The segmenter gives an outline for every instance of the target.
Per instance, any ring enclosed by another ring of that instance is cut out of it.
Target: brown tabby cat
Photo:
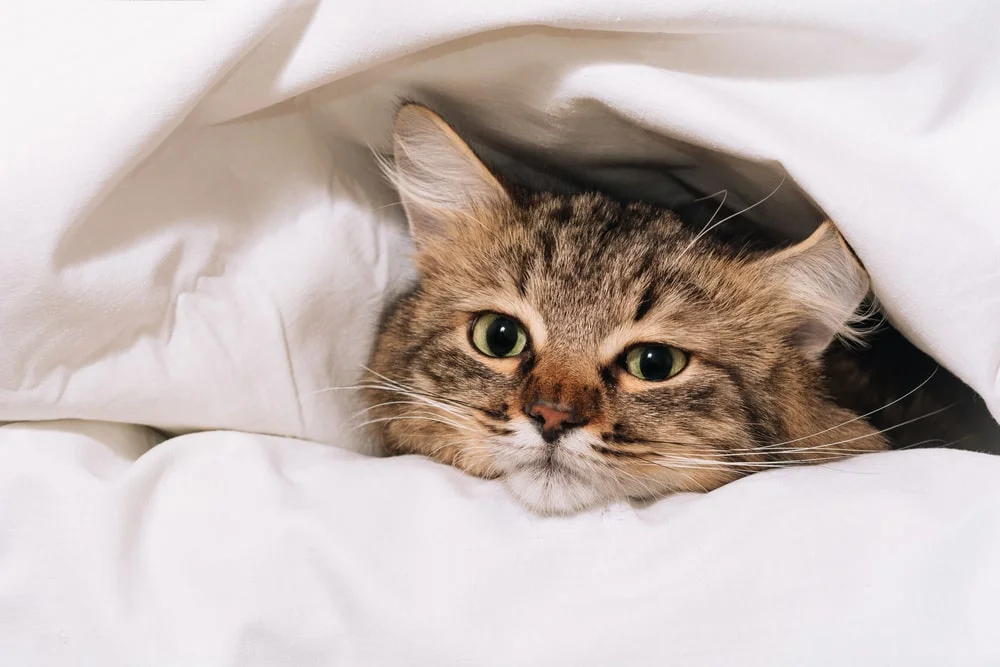
[[[371,421],[380,425],[385,446],[390,452],[423,454],[481,477],[500,478],[522,503],[539,513],[566,513],[622,499],[648,499],[679,491],[707,491],[757,470],[789,464],[823,462],[886,448],[887,440],[862,417],[831,400],[823,373],[824,353],[836,337],[853,338],[857,311],[869,290],[868,276],[832,225],[826,222],[804,242],[775,252],[739,251],[690,232],[672,212],[640,203],[621,203],[599,194],[562,195],[527,192],[500,182],[443,120],[424,107],[409,104],[401,109],[394,125],[394,179],[402,198],[417,247],[418,284],[388,315],[372,356],[367,382]]]

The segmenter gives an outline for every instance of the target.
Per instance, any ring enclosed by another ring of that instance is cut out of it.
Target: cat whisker
[[[896,450],[900,451],[918,448],[935,443],[940,443],[936,446],[943,447],[948,447],[965,438],[961,438],[955,441],[949,442],[939,438],[931,438],[897,447]]]
[[[654,497],[660,494],[655,489],[650,486],[650,480],[643,480],[636,475],[627,471],[622,468],[608,465],[617,474],[624,475],[631,481],[638,485],[648,497]],[[615,478],[619,485],[625,498],[631,497],[622,483]]]
[[[432,392],[421,390],[384,375],[375,371],[367,366],[361,365],[362,369],[390,384],[424,396],[430,398],[455,405],[456,406],[476,410],[483,412],[483,409],[461,401]]]
[[[723,189],[712,194],[707,195],[693,199],[692,201],[693,203],[710,200],[721,195],[723,198],[719,208],[716,212],[716,215],[723,204],[724,205],[726,197],[728,196],[728,189],[724,188]],[[711,222],[710,218],[709,225]]]
[[[698,450],[694,447],[685,449],[695,449],[692,453],[676,452],[648,452],[640,454],[632,454],[633,457],[651,464],[660,464],[670,461],[674,461],[684,464],[696,464],[707,468],[728,469],[749,467],[766,468],[779,468],[806,462],[806,460],[766,461],[740,460],[727,460],[727,452]],[[830,462],[842,457],[851,456],[870,452],[870,450],[843,449],[839,450],[824,451],[822,459],[818,457],[807,460],[811,462]]]
[[[346,385],[344,386],[331,386],[303,393],[303,397],[310,397],[327,392],[345,390],[360,390],[368,388],[366,385]]]
[[[649,463],[663,467],[696,470],[733,470],[742,471],[774,469],[790,467],[797,465],[804,465],[812,463],[829,463],[834,461],[828,457],[800,460],[791,460],[784,462],[731,462],[689,457],[658,457],[654,460],[648,460]]]
[[[795,453],[812,451],[826,448],[868,438],[873,435],[882,434],[913,423],[936,415],[954,407],[958,403],[953,403],[940,408],[936,409],[877,431],[873,434],[864,434],[850,438],[830,443],[814,446],[781,450],[776,450],[766,449],[767,453]]]
[[[324,387],[324,388],[304,393],[304,397],[311,396],[332,391],[352,391],[375,390],[394,392],[400,393],[405,392],[418,394],[444,402],[452,403],[457,407],[462,407],[480,411],[483,411],[482,408],[463,403],[454,399],[445,398],[428,392],[423,392],[414,388],[408,387],[397,383],[392,385],[384,383],[359,383],[359,384]]]
[[[780,182],[775,187],[772,191],[756,202],[735,213],[731,214],[712,224],[710,219],[709,224],[698,233],[695,237],[676,258],[678,260],[685,254],[702,238],[708,233],[717,227],[731,219],[743,214],[764,203],[777,193],[783,185],[786,179],[786,175],[782,174]],[[716,213],[723,207],[721,203]],[[716,216],[713,214],[712,219]]]
[[[454,459],[454,464],[458,465],[464,460],[468,460],[470,455],[480,453],[493,454],[492,450],[485,446],[473,446],[471,447],[463,447],[456,455]],[[503,471],[497,467],[496,463],[491,456],[483,473],[486,476],[492,478],[502,476]]]
[[[623,476],[637,485],[650,497],[655,497],[661,493],[650,486],[651,480],[645,481],[623,467],[616,465],[612,460],[591,454],[589,455],[566,450],[566,453],[573,456],[574,460],[582,464],[595,481],[604,481],[612,483],[620,492],[617,497],[623,500],[633,497],[618,476]]]
[[[392,392],[400,394],[407,398],[416,399],[416,401],[390,401],[381,403],[361,411],[357,416],[377,407],[395,404],[405,404],[410,403],[422,405],[439,409],[455,417],[465,421],[475,423],[474,417],[452,406],[447,405],[418,394],[403,390],[397,390],[393,389]]]
[[[385,204],[372,208],[371,211],[372,213],[376,213],[389,208],[398,207],[402,207],[404,203],[400,202],[391,202],[386,204]]]
[[[374,424],[405,420],[422,420],[442,424],[460,430],[464,430],[476,433],[476,429],[471,428],[457,423],[453,421],[427,415],[406,414],[396,416],[386,417],[367,420],[354,427],[355,430]]]
[[[841,422],[835,426],[829,427],[815,433],[790,440],[762,446],[767,450],[771,450],[805,440],[811,439],[842,427],[864,419],[893,406],[911,396],[922,389],[934,378],[941,366],[937,365],[926,379],[915,387],[898,398],[889,402],[882,406],[864,414]]]
[[[463,403],[455,400],[437,396],[437,395],[408,388],[379,383],[369,383],[349,386],[327,388],[323,391],[342,389],[347,390],[374,390],[400,394],[406,396],[417,399],[434,401],[434,404],[448,405],[450,407],[485,412],[482,408]]]
[[[692,455],[705,459],[710,459],[735,465],[746,463],[753,463],[752,459],[747,461],[747,457],[755,455],[759,456],[764,453],[771,454],[793,454],[810,450],[806,448],[785,450],[776,452],[765,452],[750,449],[740,452],[724,451],[685,446],[685,449],[692,450]],[[825,449],[820,453],[845,457],[872,452],[870,449],[851,448]],[[770,461],[777,465],[785,465],[785,463],[778,461]],[[663,455],[662,451],[651,454],[657,456]],[[830,447],[838,443],[830,443]],[[817,446],[816,448],[822,448],[825,446]]]
[[[423,400],[409,401],[398,400],[396,401],[388,401],[372,405],[357,412],[351,416],[355,418],[376,409],[393,405],[414,405],[423,406],[434,405]],[[457,412],[448,412],[451,414],[464,419],[469,419],[466,416],[461,414]]]
[[[728,461],[703,455],[691,456],[658,453],[652,462],[661,465],[687,467],[696,466],[719,469],[766,469],[820,463],[832,463],[835,459],[830,456],[851,456],[870,452],[870,450],[834,449],[830,448],[853,441],[871,437],[870,433],[840,441],[814,446],[768,453],[800,454],[807,452],[830,455],[819,457],[790,459],[786,461]],[[880,434],[938,414],[956,405],[952,404],[885,428],[875,433]]]
[[[722,198],[717,207],[708,220],[705,225],[698,233],[688,246],[678,255],[678,259],[684,255],[691,247],[707,233],[714,228],[713,223],[723,207],[728,197],[728,189],[724,189],[713,195],[694,200],[699,201],[709,199],[721,194]]]
[[[647,494],[653,493],[648,482],[623,469],[612,466],[607,462],[592,458],[585,458],[587,471],[592,477],[594,481],[607,482],[616,490],[611,496],[621,500],[627,500],[635,494],[630,493],[621,477],[623,476]]]
[[[461,445],[466,445],[472,443],[480,443],[482,438],[463,438],[465,439],[451,440],[436,445],[425,453],[425,455],[433,458],[440,454],[444,450]]]
[[[361,364],[361,369],[379,378],[384,381],[397,386],[407,388],[411,388],[405,384],[378,372],[374,370],[368,366]]]
[[[404,397],[415,399],[423,404],[442,410],[453,416],[468,422],[475,422],[474,417],[463,409],[452,406],[419,394],[414,394],[411,392],[401,392]]]
[[[699,456],[710,457],[735,458],[762,454],[773,455],[786,455],[823,449],[825,453],[849,456],[869,452],[869,449],[856,449],[850,448],[832,449],[839,445],[867,438],[874,434],[867,434],[824,444],[805,447],[787,447],[787,445],[813,438],[864,418],[890,407],[923,388],[934,376],[941,367],[937,366],[928,377],[904,395],[874,410],[836,425],[809,435],[777,443],[741,448],[719,448],[699,443],[650,439],[642,439],[637,442],[641,444],[676,446],[698,451]],[[885,428],[874,433],[882,434],[926,418],[931,417],[955,406],[954,403],[938,409]],[[636,454],[623,449],[627,453]]]
[[[441,460],[442,453],[449,449],[461,448],[451,454],[448,463],[451,465],[456,465],[461,462],[464,453],[483,453],[492,454],[493,452],[489,446],[485,444],[483,438],[464,438],[440,443],[423,454],[437,460]],[[485,472],[487,476],[495,476],[499,471],[497,468],[495,460],[491,458]]]
[[[969,439],[975,437],[975,433],[971,433],[951,441],[946,441],[939,438],[933,438],[902,446],[897,448],[897,450],[907,450],[917,448],[935,442],[941,444],[935,445],[935,448],[952,448],[959,443]]]

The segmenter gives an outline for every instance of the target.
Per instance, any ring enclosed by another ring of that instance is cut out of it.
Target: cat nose
[[[578,417],[574,409],[546,401],[536,400],[529,404],[525,410],[526,414],[536,422],[540,429],[543,437],[547,442],[553,442],[557,437],[570,428],[584,425],[587,421]]]

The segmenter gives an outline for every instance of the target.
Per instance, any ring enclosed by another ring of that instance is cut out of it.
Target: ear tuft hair
[[[422,247],[448,234],[450,226],[482,221],[479,214],[505,204],[510,200],[503,187],[448,124],[431,110],[416,104],[406,104],[397,112],[393,129],[393,144],[394,164],[382,163],[383,168],[398,190],[409,220],[411,232],[418,246]]]
[[[858,344],[863,343],[863,336],[872,329],[863,327],[877,308],[877,303],[873,298],[867,311],[858,310],[870,291],[870,278],[832,222],[826,221],[806,240],[764,259],[762,263],[768,277],[780,280],[789,299],[796,305],[802,319],[795,333],[795,342],[809,357],[818,358],[836,337]]]

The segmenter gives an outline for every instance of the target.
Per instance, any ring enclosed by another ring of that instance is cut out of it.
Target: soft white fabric
[[[596,182],[657,197],[671,167],[708,192],[724,189],[737,209],[756,203],[778,186],[778,164],[792,177],[753,213],[814,223],[812,208],[793,180],[836,220],[871,271],[879,296],[898,325],[1000,409],[1000,228],[990,207],[1000,146],[1000,5],[992,0],[781,2],[774,0],[518,0],[503,2],[213,2],[3,3],[0,22],[0,421],[81,418],[136,423],[177,431],[224,428],[299,437],[359,450],[348,390],[367,354],[378,312],[409,273],[401,214],[375,169],[368,147],[382,149],[396,99],[425,99],[507,159],[549,161]],[[830,467],[763,475],[704,497],[677,497],[638,514],[624,508],[564,521],[525,516],[496,486],[420,460],[366,460],[316,444],[219,433],[185,436],[129,463],[151,436],[140,428],[80,425],[7,428],[1,438],[0,657],[17,665],[537,664],[986,665],[1000,661],[986,628],[997,587],[997,461],[957,452],[885,455]],[[753,163],[722,159],[705,148],[722,150]]]
[[[273,2],[103,3],[64,7],[53,15],[44,3],[7,3],[0,12],[0,225],[0,283],[5,289],[0,305],[0,420],[76,417],[137,422],[175,428],[233,428],[340,441],[344,415],[337,392],[314,392],[354,380],[387,286],[399,275],[399,213],[373,167],[367,146],[385,147],[394,103],[401,96],[431,99],[459,126],[599,176],[615,161],[661,166],[708,157],[660,139],[666,135],[761,161],[778,161],[840,225],[872,272],[880,299],[907,332],[1000,409],[1000,303],[995,259],[1000,253],[1000,232],[986,199],[997,185],[995,120],[1000,101],[1000,6],[992,0],[845,2],[528,0],[499,3],[322,2],[294,4]],[[730,188],[729,202],[753,203],[777,186],[778,178],[760,170],[743,179],[720,168],[702,179],[706,188]],[[654,169],[638,180],[652,194],[666,179]],[[796,211],[792,185],[778,191]]]
[[[0,427],[0,654],[5,665],[251,667],[352,665],[646,667],[650,665],[831,666],[983,666],[1000,664],[994,614],[1000,590],[1000,459],[961,452],[931,451],[874,455],[824,468],[771,471],[709,493],[677,496],[640,511],[624,505],[568,519],[541,520],[524,512],[497,486],[422,459],[375,459],[303,441],[220,432],[180,436],[131,463],[146,435],[139,428],[92,423]]]

